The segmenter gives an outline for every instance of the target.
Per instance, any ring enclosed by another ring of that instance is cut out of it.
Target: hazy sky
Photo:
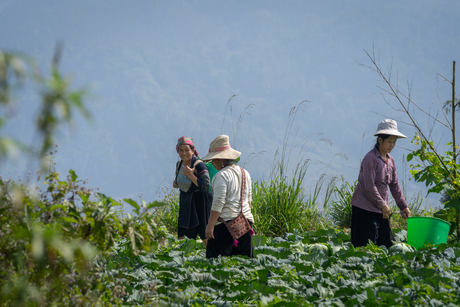
[[[389,117],[398,120],[400,131],[408,136],[393,152],[401,180],[405,174],[409,196],[424,186],[412,183],[401,159],[414,147],[410,143],[415,129],[406,125],[407,117],[386,104],[378,87],[385,87],[375,72],[364,66],[370,64],[365,51],[376,53],[384,70],[392,75],[404,91],[410,86],[412,99],[435,113],[441,101],[451,99],[451,87],[436,74],[452,78],[452,61],[459,60],[460,40],[458,25],[460,2],[435,0],[399,1],[214,1],[90,0],[69,1],[55,0],[0,0],[0,49],[24,52],[34,57],[44,69],[48,69],[57,41],[65,42],[61,65],[62,71],[73,78],[75,88],[86,87],[92,93],[86,103],[95,118],[91,125],[79,117],[74,129],[64,129],[59,137],[59,151],[55,160],[61,174],[73,169],[82,179],[89,178],[89,185],[114,198],[142,196],[148,201],[158,198],[160,189],[172,183],[177,155],[175,147],[178,138],[184,135],[193,137],[200,155],[206,154],[210,142],[221,133],[229,135],[233,146],[242,151],[242,161],[254,179],[268,178],[275,151],[282,147],[291,108],[306,100],[292,125],[290,140],[294,143],[308,140],[302,151],[313,159],[307,176],[313,184],[324,170],[330,176],[344,176],[350,183],[357,179],[360,160],[376,141],[373,136],[379,121]],[[18,104],[17,115],[2,132],[29,143],[33,142],[32,120],[37,101],[27,95]],[[28,173],[23,163],[10,161],[1,170],[2,175],[11,176]],[[432,131],[437,142],[447,143],[448,131],[437,124]],[[419,111],[415,118],[428,130],[428,120]],[[238,117],[244,114],[236,139]],[[227,108],[227,100],[237,94]]]

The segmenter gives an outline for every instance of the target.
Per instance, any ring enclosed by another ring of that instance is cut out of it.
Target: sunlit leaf
[[[128,198],[124,198],[123,200],[127,203],[131,205],[133,207],[139,211],[136,212],[139,212],[140,208],[140,207],[137,203],[137,202],[133,200]]]
[[[71,174],[72,181],[76,182],[76,180],[78,177],[75,172],[74,170],[70,169],[69,172],[69,174]]]

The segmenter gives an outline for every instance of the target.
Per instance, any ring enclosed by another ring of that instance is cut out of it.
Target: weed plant
[[[334,186],[333,192],[334,196],[334,200],[330,202],[329,213],[333,223],[337,226],[343,228],[351,228],[351,223],[352,211],[351,200],[355,189],[357,184],[357,180],[353,185],[345,181],[342,176],[342,183],[340,187]]]
[[[155,208],[153,214],[155,223],[158,225],[164,226],[169,233],[176,234],[178,225],[178,219],[180,203],[180,194],[179,189],[170,189],[169,186],[164,186],[166,187],[162,188],[160,193],[162,194],[160,197],[161,201],[167,204],[166,206]]]
[[[254,183],[253,190],[252,209],[255,220],[254,227],[257,233],[269,236],[279,236],[286,232],[293,232],[294,228],[304,231],[307,227],[308,221],[305,217],[307,212],[304,200],[306,196],[302,184],[305,177],[306,165],[298,165],[291,179],[287,176],[283,167],[279,165],[276,171],[278,172],[274,178],[268,181],[262,180],[258,180]]]
[[[329,179],[329,181],[326,186],[326,191],[322,193],[324,185],[328,178],[325,174],[322,174],[316,182],[312,193],[307,195],[306,199],[305,208],[306,210],[304,218],[308,221],[307,229],[312,230],[326,229],[333,226],[328,217],[329,215],[329,203],[331,199],[332,194],[336,179],[335,177]],[[323,197],[323,201],[321,201],[320,197]]]

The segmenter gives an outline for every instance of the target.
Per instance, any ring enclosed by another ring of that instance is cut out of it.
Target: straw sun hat
[[[226,135],[220,135],[211,142],[208,154],[201,159],[204,161],[216,159],[225,159],[234,160],[238,158],[242,153],[231,148],[229,141],[229,137]]]
[[[396,136],[399,138],[407,138],[407,137],[398,131],[396,121],[389,119],[385,119],[378,124],[377,131],[373,136],[377,136],[381,134]]]

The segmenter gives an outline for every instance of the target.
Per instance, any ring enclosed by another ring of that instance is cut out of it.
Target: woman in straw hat
[[[399,132],[397,128],[397,123],[393,120],[387,119],[380,122],[374,136],[377,136],[376,144],[372,150],[366,154],[361,164],[357,185],[351,201],[352,209],[351,242],[355,247],[368,245],[369,240],[378,246],[383,245],[389,247],[393,245],[391,238],[391,230],[389,222],[390,210],[388,203],[388,187],[402,214],[406,218],[411,214],[399,184],[397,176],[395,162],[393,158],[390,154],[394,147],[398,138],[406,138],[406,136]]]
[[[252,229],[240,237],[235,240],[225,224],[220,222],[219,220],[227,222],[236,218],[243,212],[251,227],[254,220],[251,210],[252,186],[250,174],[245,170],[235,164],[235,160],[242,154],[239,151],[232,149],[227,135],[221,135],[211,142],[209,151],[207,155],[203,157],[204,161],[211,160],[213,165],[219,172],[214,176],[212,185],[213,199],[211,214],[206,231],[206,236],[208,239],[206,254],[206,258],[214,258],[220,256],[245,255],[253,259],[253,248],[251,235],[253,235]]]
[[[178,238],[181,239],[185,236],[194,240],[199,235],[206,246],[207,241],[205,233],[206,227],[210,214],[212,199],[210,191],[210,179],[207,166],[198,157],[198,153],[195,148],[192,138],[184,136],[178,139],[176,150],[180,157],[181,161],[177,162],[176,169],[176,176],[172,187],[180,189],[180,204],[178,222]]]

